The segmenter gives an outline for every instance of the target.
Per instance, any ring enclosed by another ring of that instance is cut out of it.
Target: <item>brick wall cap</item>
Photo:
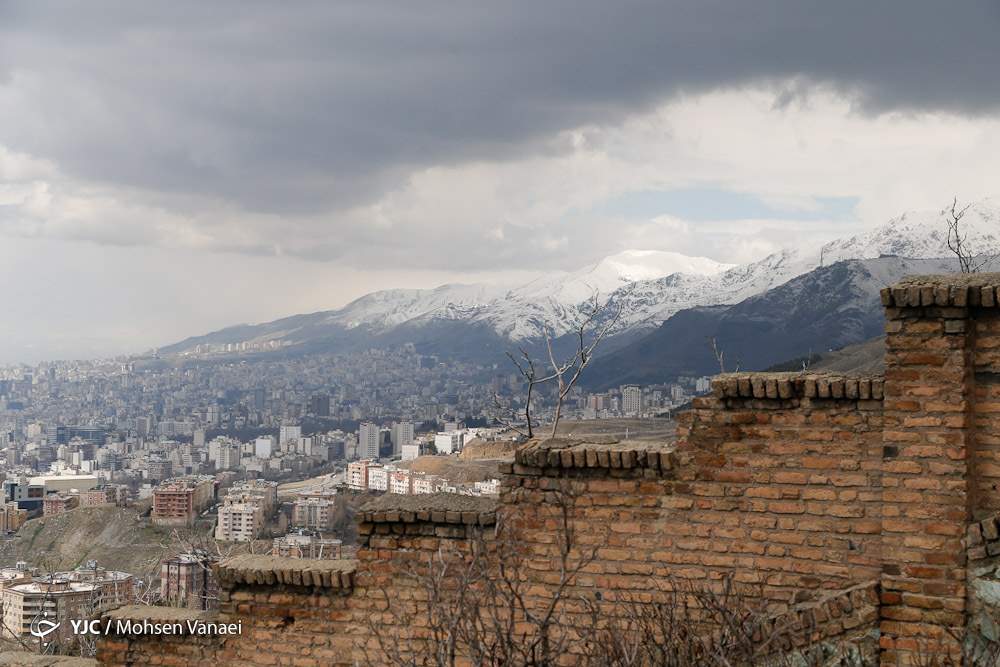
[[[359,519],[365,523],[411,523],[424,522],[470,524],[472,515],[477,517],[476,523],[483,525],[494,525],[498,502],[495,498],[472,496],[454,493],[406,494],[385,494],[362,505],[359,511]]]
[[[913,307],[949,307],[964,308],[969,306],[982,307],[1000,307],[1000,302],[996,299],[997,289],[1000,285],[1000,273],[978,273],[960,274],[917,275],[906,277],[890,287],[881,289],[881,298],[883,306],[900,308]],[[988,291],[984,298],[983,291]]]
[[[622,442],[615,439],[580,439],[557,438],[530,441],[515,451],[515,464],[531,468],[543,469],[598,468],[672,470],[675,466],[675,443],[671,441],[647,441],[639,440]]]
[[[972,287],[995,286],[1000,284],[1000,273],[996,272],[979,273],[932,274],[924,275],[915,275],[902,278],[894,287],[911,287],[917,285],[927,285],[939,287]]]
[[[752,372],[748,373],[727,373],[714,376],[711,381],[712,393],[718,398],[748,398],[777,401],[803,398],[827,400],[882,400],[884,378],[880,375],[850,375],[826,373],[792,372]],[[770,384],[772,391],[767,391]]]
[[[263,555],[244,554],[226,559],[214,566],[216,577],[222,587],[230,587],[235,584],[260,585],[264,586],[283,585],[347,590],[353,588],[354,574],[357,568],[357,561],[345,559],[334,560],[302,559]]]

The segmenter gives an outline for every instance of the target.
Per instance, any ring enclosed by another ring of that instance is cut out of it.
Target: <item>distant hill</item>
[[[879,337],[821,354],[815,354],[810,358],[802,357],[770,367],[767,371],[796,371],[806,369],[810,371],[820,371],[836,373],[871,374],[879,374],[885,371],[885,339],[883,335]]]
[[[681,376],[703,376],[718,373],[720,369],[711,347],[712,338],[723,353],[727,370],[762,370],[781,362],[822,353],[873,338],[883,333],[884,317],[878,290],[908,275],[923,273],[945,273],[954,270],[954,260],[907,260],[895,256],[869,260],[850,260],[819,268],[764,293],[749,298],[735,305],[688,309],[675,314],[651,334],[610,354],[596,358],[581,380],[588,389],[598,390],[629,383],[646,384],[667,382]]]

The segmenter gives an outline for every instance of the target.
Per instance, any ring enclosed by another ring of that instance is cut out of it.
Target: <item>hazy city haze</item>
[[[1000,59],[1000,8],[993,2],[954,3],[945,15],[934,2],[593,3],[584,2],[395,5],[387,3],[175,3],[159,6],[110,1],[68,5],[0,1],[0,279],[6,287],[0,324],[0,362],[131,353],[231,324],[335,307],[374,289],[455,282],[520,281],[547,269],[569,270],[629,248],[675,251],[731,263],[755,260],[782,246],[812,243],[873,227],[907,210],[937,208],[954,195],[970,200],[996,195],[1000,160],[1000,91],[994,82]]]

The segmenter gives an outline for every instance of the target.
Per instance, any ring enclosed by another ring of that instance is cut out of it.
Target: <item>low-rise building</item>
[[[252,479],[237,482],[236,481],[228,491],[226,495],[233,495],[252,496],[258,498],[261,503],[261,508],[265,517],[271,516],[276,510],[278,505],[277,500],[277,491],[278,483],[273,481],[258,479]]]
[[[215,538],[220,541],[249,542],[257,538],[263,530],[264,522],[264,515],[260,501],[255,498],[239,499],[227,496],[226,502],[218,509],[218,521],[215,533]]]
[[[80,502],[79,496],[75,495],[59,493],[53,493],[45,496],[43,503],[43,514],[46,516],[52,516],[64,513],[79,506]]]
[[[297,499],[293,504],[292,525],[296,527],[323,532],[333,530],[336,516],[336,500],[311,497]]]
[[[368,467],[368,477],[367,490],[374,491],[388,491],[388,480],[389,470],[380,464],[373,464]]]
[[[388,486],[388,492],[396,494],[408,495],[412,492],[411,477],[410,470],[394,470],[389,473]]]
[[[59,475],[43,475],[30,478],[29,482],[29,486],[42,486],[46,494],[54,492],[63,493],[67,493],[71,492],[75,493],[93,488],[98,485],[98,478],[93,475],[67,474],[61,474]]]
[[[369,469],[373,466],[380,466],[371,459],[362,459],[348,463],[346,478],[348,487],[355,490],[367,490],[369,487]]]
[[[0,532],[11,532],[19,530],[27,519],[28,510],[19,508],[17,502],[7,502],[0,509]]]
[[[440,488],[444,481],[434,475],[430,475],[421,473],[417,473],[412,476],[412,494],[427,494],[436,493]]]
[[[70,620],[92,617],[102,611],[96,607],[99,596],[98,588],[94,583],[74,582],[62,577],[51,576],[46,578],[4,587],[2,594],[3,620],[2,634],[7,637],[19,638],[30,638],[32,623],[36,618],[43,618],[56,625],[47,641],[69,641],[72,637],[72,628]]]
[[[128,501],[128,487],[121,485],[104,485],[90,490],[84,491],[80,493],[80,505],[84,507],[94,506],[111,505],[126,506]]]
[[[500,479],[489,479],[484,481],[474,482],[474,489],[478,495],[499,495]]]

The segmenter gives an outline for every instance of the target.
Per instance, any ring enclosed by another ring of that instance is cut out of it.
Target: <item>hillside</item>
[[[883,335],[878,337],[821,354],[815,354],[810,358],[802,357],[772,366],[767,371],[797,371],[803,369],[806,364],[809,371],[858,374],[878,374],[884,372],[885,354],[885,339]]]
[[[884,318],[878,290],[906,276],[919,273],[944,273],[953,269],[953,260],[906,260],[895,256],[869,260],[850,260],[819,268],[760,295],[751,297],[735,305],[688,309],[677,313],[652,333],[636,342],[595,360],[581,381],[590,389],[602,389],[628,383],[648,384],[666,382],[681,376],[701,376],[719,373],[719,364],[711,346],[712,339],[723,353],[727,370],[760,370],[799,357],[806,357],[870,339],[882,333]]]
[[[557,431],[559,437],[582,439],[592,438],[636,441],[669,442],[676,438],[676,421],[664,418],[611,418],[595,420],[562,420]],[[542,429],[546,435],[550,426]]]
[[[482,481],[499,476],[497,461],[462,460],[455,456],[422,456],[415,459],[399,462],[399,467],[409,469],[414,472],[420,472],[443,477],[452,482],[461,483],[469,483]]]
[[[60,515],[29,520],[15,536],[0,545],[0,566],[12,566],[19,560],[51,570],[71,569],[91,560],[97,560],[101,566],[133,573],[141,577],[157,576],[159,560],[182,551],[184,543],[200,543],[211,535],[212,525],[204,521],[194,528],[178,531],[181,542],[175,540],[172,530],[151,525],[148,518],[140,518],[140,513],[148,507],[148,500],[145,507],[141,505],[124,508],[108,507],[78,508]]]

